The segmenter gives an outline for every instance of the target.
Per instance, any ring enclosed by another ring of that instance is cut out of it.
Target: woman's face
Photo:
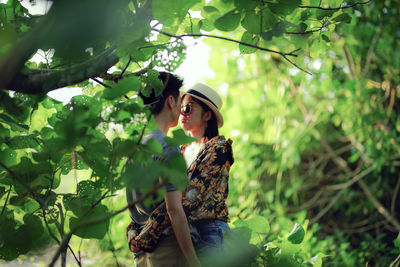
[[[205,124],[206,121],[204,121],[203,110],[200,104],[196,103],[190,95],[185,95],[182,101],[181,108],[181,113],[180,118],[181,126],[185,131],[189,131],[193,133],[193,134],[197,133],[204,132]]]

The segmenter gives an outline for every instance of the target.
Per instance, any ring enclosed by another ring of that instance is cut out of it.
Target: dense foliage
[[[207,82],[224,94],[224,134],[234,139],[235,164],[232,169],[229,203],[233,229],[227,236],[230,265],[272,266],[331,265],[390,265],[400,253],[399,195],[400,121],[399,117],[400,63],[399,1],[357,2],[307,0],[219,0],[211,1],[189,0],[47,1],[50,8],[45,15],[32,15],[18,0],[9,0],[0,7],[0,259],[9,261],[55,244],[57,250],[47,264],[52,265],[60,256],[63,265],[68,254],[75,257],[73,264],[106,265],[132,264],[124,233],[128,218],[122,189],[128,186],[154,192],[153,179],[159,175],[173,178],[173,182],[185,186],[184,167],[181,159],[175,159],[171,167],[149,161],[148,155],[161,152],[157,144],[141,145],[140,140],[145,132],[155,127],[146,108],[136,95],[139,90],[146,95],[151,87],[162,89],[154,65],[173,71],[185,60],[186,47],[182,39],[202,37],[212,47],[210,64],[215,70],[216,78]],[[50,90],[71,85],[83,86],[84,95],[74,97],[66,106],[46,95]],[[190,141],[177,129],[169,141],[178,145]],[[40,49],[45,50],[46,62],[37,64],[29,60]],[[131,157],[133,165],[125,168],[126,159]],[[112,73],[107,72],[113,65],[117,69]],[[96,253],[99,247],[104,253]]]

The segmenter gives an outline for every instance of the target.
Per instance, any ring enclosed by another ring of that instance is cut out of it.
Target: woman
[[[198,138],[198,142],[193,143],[182,149],[189,166],[187,176],[190,182],[183,194],[182,204],[189,222],[197,227],[200,235],[199,241],[195,242],[196,251],[199,255],[203,253],[220,251],[223,247],[223,235],[228,226],[228,210],[225,202],[228,195],[228,183],[230,166],[234,163],[231,146],[232,141],[218,134],[218,128],[223,125],[223,118],[219,110],[222,105],[219,95],[211,88],[203,84],[197,84],[183,95],[181,114],[181,127],[194,137]],[[165,208],[162,203],[151,215],[145,227],[146,231],[142,231],[136,238],[136,243],[139,249],[148,250],[162,235],[164,229],[170,224],[168,216],[165,212]],[[190,157],[195,158],[192,162]]]

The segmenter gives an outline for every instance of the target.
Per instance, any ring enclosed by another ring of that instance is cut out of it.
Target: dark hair
[[[192,97],[192,100],[201,105],[203,112],[205,112],[210,111],[212,115],[210,120],[207,121],[207,126],[204,132],[203,137],[207,137],[209,140],[213,138],[214,137],[219,135],[217,118],[215,114],[210,107],[200,100],[194,97]]]
[[[140,91],[139,95],[143,100],[145,105],[148,105],[153,115],[159,114],[162,110],[164,106],[166,100],[170,95],[174,96],[175,100],[178,100],[180,86],[181,88],[183,84],[183,80],[175,75],[171,73],[165,72],[159,72],[159,78],[162,82],[164,86],[163,91],[160,95],[156,97],[154,87],[149,97],[144,96]]]

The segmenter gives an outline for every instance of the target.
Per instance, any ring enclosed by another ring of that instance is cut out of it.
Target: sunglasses
[[[181,109],[181,113],[186,115],[191,113],[193,109],[192,105],[190,104],[186,104],[182,106]]]

